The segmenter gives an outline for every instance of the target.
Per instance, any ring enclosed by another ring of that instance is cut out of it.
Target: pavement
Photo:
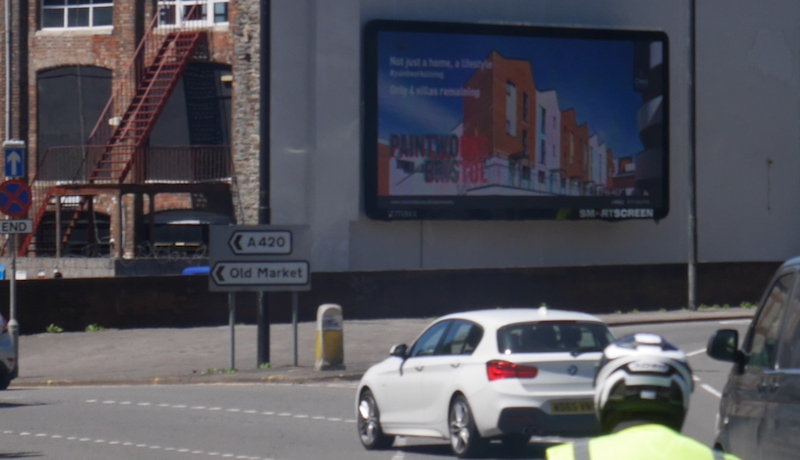
[[[292,324],[272,324],[270,328],[269,367],[258,365],[257,327],[253,325],[183,328],[131,329],[107,329],[95,332],[48,333],[19,336],[19,374],[9,389],[32,387],[70,385],[210,384],[233,383],[301,383],[319,381],[357,381],[369,366],[385,358],[394,343],[411,343],[432,318],[417,319],[345,320],[343,325],[344,369],[315,371],[316,351],[316,324],[311,322],[298,323],[296,335]],[[611,326],[706,320],[750,319],[756,310],[740,308],[720,308],[697,311],[684,310],[596,315]]]

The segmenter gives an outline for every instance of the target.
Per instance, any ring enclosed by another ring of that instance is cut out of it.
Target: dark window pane
[[[66,4],[66,0],[43,0],[43,5],[46,6],[62,6]]]
[[[64,28],[64,9],[46,9],[42,11],[42,28]]]
[[[194,20],[202,20],[205,16],[206,5],[185,5],[183,15],[185,21]]]
[[[497,330],[498,349],[502,353],[534,353],[587,351],[600,352],[614,339],[605,324],[595,323],[578,323],[539,322],[510,325]]]
[[[215,3],[214,6],[214,23],[228,22],[228,3]]]
[[[159,15],[160,13],[159,23],[162,25],[174,25],[176,22],[175,5],[171,5],[161,9]]]
[[[93,26],[108,26],[112,25],[112,7],[96,7],[94,9]]]
[[[778,279],[771,289],[769,295],[761,308],[750,332],[751,336],[749,342],[747,366],[761,368],[770,368],[774,365],[783,317],[789,303],[789,297],[795,278],[795,274],[787,274]]]
[[[87,27],[90,25],[89,20],[89,10],[84,8],[75,8],[68,10],[68,27]]]
[[[68,3],[70,5],[87,5],[91,3],[91,0],[68,0],[67,4]]]
[[[413,347],[410,355],[411,357],[435,355],[438,346],[446,329],[450,324],[449,320],[444,322],[438,323],[427,330],[417,341]]]

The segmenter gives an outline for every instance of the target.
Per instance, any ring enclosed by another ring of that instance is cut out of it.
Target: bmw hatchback
[[[614,339],[605,323],[590,314],[542,308],[537,309],[521,308],[484,310],[450,314],[435,321],[424,330],[410,347],[404,344],[394,346],[388,358],[367,370],[358,386],[356,405],[357,424],[361,442],[368,450],[391,447],[395,436],[422,436],[449,440],[454,454],[460,457],[471,457],[481,452],[489,439],[500,439],[509,450],[526,446],[532,436],[589,436],[599,432],[593,405],[593,380],[604,348]]]

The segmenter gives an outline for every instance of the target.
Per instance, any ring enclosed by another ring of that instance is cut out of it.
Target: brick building
[[[253,158],[258,150],[258,3],[223,0],[28,0],[20,2],[5,2],[2,52],[8,65],[2,75],[5,139],[20,139],[27,143],[27,181],[33,190],[28,218],[34,221],[34,233],[17,241],[20,256],[50,257],[110,255],[129,259],[158,249],[182,255],[204,252],[207,242],[207,224],[255,221],[258,181],[247,176],[258,170]]]

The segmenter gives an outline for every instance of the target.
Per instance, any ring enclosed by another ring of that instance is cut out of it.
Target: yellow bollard
[[[323,370],[344,369],[343,328],[343,321],[342,310],[340,306],[335,304],[324,304],[318,307],[317,318],[316,345],[316,356],[315,369],[318,371]]]

